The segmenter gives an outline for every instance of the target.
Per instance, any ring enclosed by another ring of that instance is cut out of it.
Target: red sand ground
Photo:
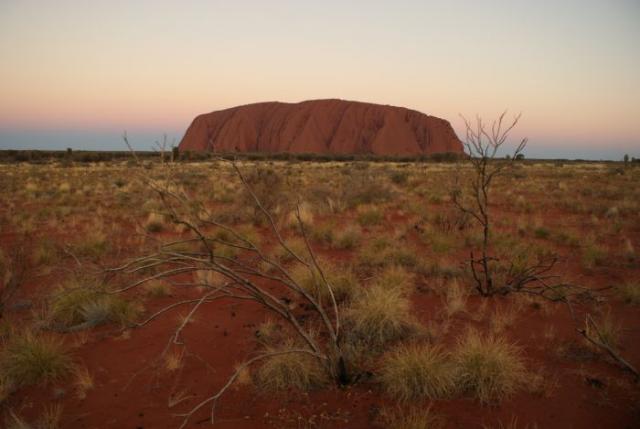
[[[180,150],[228,152],[262,152],[277,153],[281,152],[304,153],[403,155],[430,154],[440,152],[463,153],[462,145],[448,121],[415,111],[398,107],[340,100],[314,100],[294,104],[274,102],[251,104],[200,115],[194,119],[179,146]]]
[[[71,386],[39,386],[23,389],[10,400],[10,406],[28,419],[36,419],[45,404],[60,401],[64,404],[63,428],[177,428],[182,419],[176,415],[187,411],[225,383],[236,364],[244,361],[256,346],[253,336],[257,325],[266,319],[266,312],[254,303],[245,302],[218,301],[203,306],[191,324],[182,332],[187,352],[182,371],[171,373],[155,368],[153,362],[164,348],[178,324],[178,315],[186,315],[188,307],[175,309],[144,327],[123,333],[113,326],[105,326],[88,332],[87,343],[74,349],[74,359],[86,365],[94,378],[95,386],[84,399],[77,399]],[[534,423],[540,428],[640,428],[638,387],[613,363],[604,357],[572,358],[558,354],[559,347],[582,343],[573,329],[568,313],[558,304],[547,304],[550,310],[527,306],[522,309],[513,325],[506,330],[506,335],[522,347],[530,370],[540,371],[553,386],[548,395],[539,395],[524,391],[496,406],[484,406],[469,398],[434,401],[433,411],[446,417],[446,428],[471,428],[494,427],[500,422],[506,425],[516,416],[519,428]],[[310,393],[292,392],[280,395],[260,394],[249,386],[240,386],[229,391],[218,403],[216,428],[362,428],[379,427],[377,418],[382,407],[393,405],[393,401],[381,394],[370,381],[346,389],[332,388]],[[594,288],[617,283],[637,275],[634,268],[598,268],[585,277],[576,257],[571,259],[572,248],[560,248],[561,256],[569,256],[557,269],[564,279]],[[614,296],[609,296],[614,313],[625,321],[626,332],[620,348],[629,362],[640,363],[640,313],[637,308],[626,306]],[[474,321],[472,316],[487,301],[487,313],[512,304],[511,297],[488,300],[473,296],[468,305],[469,313],[455,316],[452,330],[460,330],[469,325],[486,326],[486,321]],[[440,297],[418,286],[414,296],[414,309],[425,325],[437,319],[442,305]],[[544,218],[547,225],[585,229],[578,216],[560,216],[549,211]],[[146,302],[147,314],[191,295],[178,289],[172,297],[151,299]],[[56,282],[56,273],[34,281],[23,291],[26,297]],[[189,428],[208,427],[208,410],[202,410],[190,420]],[[405,216],[394,212],[388,214],[381,230],[398,224]],[[426,259],[432,252],[413,237],[408,237]],[[320,250],[323,256],[344,259],[349,253]],[[0,238],[5,245],[13,239],[12,233],[3,233]],[[464,261],[466,254],[450,255],[451,261]],[[636,242],[640,236],[640,225],[629,236]],[[544,331],[551,327],[555,330],[552,338],[544,338]],[[123,237],[134,232],[122,227]],[[601,381],[600,387],[590,383],[589,379]],[[62,241],[68,237],[51,232]],[[170,398],[179,403],[169,408]],[[354,218],[356,213],[346,213],[346,218]],[[68,335],[69,344],[74,342],[74,335]],[[438,210],[438,204],[429,209]]]
[[[178,325],[178,315],[185,315],[190,307],[175,309],[144,327],[123,333],[111,325],[88,332],[88,342],[74,352],[76,360],[85,364],[93,375],[95,386],[84,399],[75,398],[72,387],[63,385],[25,388],[10,402],[23,416],[36,418],[44,404],[60,399],[64,404],[63,428],[176,428],[181,422],[179,415],[215,392],[226,382],[234,367],[255,350],[254,331],[268,314],[255,303],[224,300],[204,305],[182,334],[187,350],[182,371],[170,373],[154,367],[154,361],[164,348]],[[433,411],[446,417],[446,428],[475,428],[509,422],[516,416],[520,427],[535,423],[541,428],[638,428],[636,404],[638,391],[630,388],[625,375],[613,364],[603,359],[569,360],[551,350],[564,342],[579,342],[567,313],[558,309],[548,312],[531,307],[523,310],[514,326],[505,332],[523,348],[530,370],[540,369],[556,386],[547,397],[521,392],[497,406],[483,406],[471,399],[460,398],[434,401]],[[332,428],[361,428],[380,427],[377,418],[381,409],[392,404],[369,382],[345,389],[331,388],[311,393],[261,394],[248,386],[241,386],[229,391],[218,404],[215,428],[288,428],[309,427]],[[623,345],[624,355],[633,362],[640,362],[640,344],[637,329],[640,324],[640,311],[616,304],[616,311],[626,312],[625,319],[634,332]],[[435,294],[418,290],[414,297],[415,311],[425,324],[437,319],[442,300]],[[472,321],[473,310],[481,306],[484,298],[472,297],[468,305],[471,314],[455,316],[453,328],[485,323]],[[178,291],[173,296],[148,300],[147,314],[191,295]],[[208,427],[208,408],[192,418],[188,428]],[[488,313],[495,308],[509,306],[509,300],[497,298],[489,301]],[[555,340],[542,339],[544,327],[554,326]],[[586,376],[602,381],[605,387],[593,387],[586,381]],[[344,252],[323,251],[323,256],[344,258]],[[170,398],[183,398],[178,404],[169,408]],[[594,287],[609,275],[604,274],[593,280]],[[576,267],[561,267],[569,277]],[[403,216],[391,214],[387,218],[399,219]]]

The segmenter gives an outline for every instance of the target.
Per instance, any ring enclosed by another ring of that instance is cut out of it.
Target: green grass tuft
[[[28,330],[10,338],[0,356],[0,377],[11,382],[17,386],[29,385],[59,380],[70,372],[72,368],[72,361],[61,339],[50,335],[37,334]]]

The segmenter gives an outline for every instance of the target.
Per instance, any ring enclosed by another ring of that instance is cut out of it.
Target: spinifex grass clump
[[[62,331],[71,331],[85,329],[109,322],[115,322],[125,325],[133,320],[140,310],[136,303],[126,299],[125,297],[106,293],[104,287],[91,280],[74,279],[65,283],[54,292],[50,299],[47,317],[48,324],[54,329]]]
[[[625,303],[633,305],[640,305],[640,283],[636,282],[630,282],[621,286],[619,292],[621,296]]]
[[[470,331],[459,341],[454,356],[456,366],[458,385],[461,390],[473,396],[483,403],[493,403],[498,402],[514,393],[522,385],[526,373],[520,350],[502,338],[494,336],[488,336],[484,337],[474,331]]]
[[[311,355],[294,351],[302,348],[289,339],[279,346],[267,347],[264,353],[271,354],[263,362],[254,375],[254,382],[261,389],[267,391],[285,391],[291,388],[306,391],[328,384],[329,379],[325,370],[319,363],[317,359]]]
[[[294,279],[307,291],[315,296],[322,302],[328,302],[331,298],[327,287],[324,280],[331,286],[335,299],[339,302],[347,301],[353,298],[361,289],[357,278],[349,266],[341,267],[327,261],[322,261],[324,279],[320,272],[316,269],[309,269],[303,265],[299,265],[294,268],[291,273]]]
[[[391,397],[402,402],[416,401],[426,398],[434,399],[449,397],[455,391],[456,381],[456,369],[450,356],[439,347],[428,345],[408,345],[399,347],[385,356],[382,363],[379,379],[384,391]]]
[[[411,303],[408,296],[410,291],[411,278],[405,271],[397,267],[392,267],[382,273],[376,282],[367,288],[358,296],[347,310],[345,315],[349,329],[347,333],[348,338],[353,342],[366,344],[374,350],[380,350],[385,344],[404,339],[420,331],[420,326],[411,314]]]
[[[58,380],[69,373],[72,368],[72,362],[61,339],[51,335],[41,334],[30,331],[25,331],[14,335],[8,339],[0,355],[0,376],[6,383],[17,386],[36,384],[42,382],[49,382]]]

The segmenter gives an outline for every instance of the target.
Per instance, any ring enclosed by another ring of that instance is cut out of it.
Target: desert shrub
[[[445,313],[449,317],[462,312],[466,312],[466,305],[469,294],[468,290],[462,286],[460,284],[456,279],[452,279],[445,284],[443,297]]]
[[[400,288],[389,288],[376,284],[365,290],[352,304],[345,312],[345,317],[349,327],[348,336],[355,342],[361,342],[370,346],[372,350],[378,350],[388,343],[407,338],[418,331],[417,323],[411,314],[411,303]]]
[[[438,254],[445,254],[450,252],[457,242],[457,237],[450,232],[451,231],[435,230],[430,229],[421,233],[419,237],[425,244],[429,245],[434,252]]]
[[[57,329],[63,330],[97,326],[110,321],[120,323],[124,325],[130,322],[139,312],[139,306],[119,295],[107,294],[102,286],[89,281],[71,280],[63,285],[54,293],[49,302],[47,318],[48,323]]]
[[[585,332],[587,336],[596,340],[608,347],[616,349],[619,343],[622,331],[622,329],[618,321],[616,321],[609,310],[605,313],[600,315],[591,323],[585,323]],[[589,343],[589,347],[595,347],[593,344]]]
[[[392,243],[386,238],[382,237],[374,240],[359,250],[357,257],[357,264],[366,268],[379,268],[393,264],[409,268],[412,268],[418,265],[418,259],[417,252],[413,249],[400,245],[396,245]]]
[[[350,250],[358,246],[362,239],[362,232],[358,227],[354,226],[347,226],[347,227],[337,232],[334,241],[333,239],[332,247],[336,249],[341,249]]]
[[[550,234],[551,234],[549,230],[546,228],[541,226],[534,229],[534,236],[537,238],[541,239],[545,239],[549,238]]]
[[[409,177],[409,173],[405,171],[393,171],[389,176],[392,182],[398,185],[403,185],[407,183]]]
[[[602,246],[595,244],[591,243],[586,245],[582,250],[582,263],[585,268],[590,269],[595,267],[602,266],[606,263],[607,257],[608,256],[606,250]]]
[[[387,256],[388,258],[388,263],[396,264],[403,267],[410,268],[416,267],[418,264],[418,258],[416,250],[405,246],[397,246],[388,250]]]
[[[538,429],[538,426],[536,424],[532,425],[519,425],[517,418],[513,417],[508,423],[498,422],[497,426],[489,426],[483,425],[483,429]]]
[[[59,404],[46,405],[38,419],[33,423],[29,423],[20,416],[9,409],[5,423],[7,429],[59,429],[63,411],[62,405],[58,403]]]
[[[628,304],[636,305],[640,305],[640,283],[634,282],[636,283],[627,283],[623,285],[619,288],[619,293],[624,302]]]
[[[259,342],[266,347],[274,347],[282,343],[286,339],[284,330],[283,332],[282,326],[272,319],[268,319],[259,325],[255,335]]]
[[[552,237],[557,243],[572,247],[580,247],[580,237],[576,234],[570,231],[562,230],[553,235]]]
[[[439,347],[427,345],[405,345],[394,350],[384,356],[379,379],[383,389],[389,396],[402,402],[415,401],[426,398],[435,399],[448,397],[455,391],[456,379],[455,368],[450,357]]]
[[[166,282],[156,280],[145,283],[144,288],[149,296],[155,298],[163,297],[171,295],[171,285]]]
[[[473,396],[483,403],[489,403],[498,402],[514,393],[522,384],[525,374],[525,368],[518,348],[499,337],[493,336],[482,337],[476,331],[470,331],[459,341],[454,356],[457,369],[457,382],[461,390]]]
[[[350,267],[340,267],[327,261],[321,261],[320,264],[326,279],[332,289],[335,299],[339,302],[351,299],[358,291],[360,287],[357,279]],[[322,302],[329,302],[330,298],[329,291],[324,282],[319,272],[315,269],[309,269],[302,265],[298,265],[292,271],[291,275],[298,284]]]
[[[379,181],[366,175],[359,175],[360,177],[354,178],[354,180],[350,182],[350,186],[346,188],[342,198],[346,206],[350,208],[368,204],[373,205],[383,203],[389,201],[393,195],[391,191]]]
[[[32,256],[33,263],[37,266],[45,266],[50,265],[55,261],[58,256],[58,249],[54,241],[50,239],[43,239],[38,242],[33,251]]]
[[[25,331],[10,337],[0,355],[0,375],[3,379],[8,380],[18,386],[36,384],[42,382],[48,382],[57,380],[68,374],[72,368],[72,361],[61,339],[50,335],[39,334],[31,331]]]
[[[375,207],[367,207],[360,210],[359,211],[357,219],[358,223],[362,226],[372,226],[379,225],[384,219],[384,214],[379,208]]]
[[[375,285],[385,289],[395,289],[404,294],[409,294],[413,288],[414,275],[401,266],[395,265],[391,265],[387,267],[376,276],[374,282]]]
[[[285,184],[280,174],[270,167],[255,167],[249,174],[245,175],[245,179],[252,191],[266,210],[273,215],[277,212],[276,208],[281,207],[287,204],[287,192],[285,192]],[[254,208],[253,217],[253,222],[259,225],[267,222],[265,215],[257,206],[253,197],[247,188],[243,187],[240,195],[239,204],[244,207],[245,206]]]
[[[425,409],[417,407],[412,407],[409,409],[390,409],[386,408],[381,411],[381,422],[386,429],[440,429],[444,427],[445,423],[443,419],[433,413],[430,406]]]
[[[153,233],[155,233],[163,231],[165,222],[164,220],[164,216],[158,213],[152,212],[148,216],[144,224],[146,231]]]
[[[310,231],[310,236],[314,241],[326,244],[331,246],[335,240],[335,232],[334,234],[335,226],[331,223],[324,223],[326,224],[318,225],[314,226]]]
[[[307,391],[322,386],[328,382],[326,370],[321,366],[316,358],[307,353],[295,352],[287,353],[287,350],[300,349],[292,341],[288,341],[280,347],[268,349],[266,353],[280,353],[266,358],[256,372],[254,379],[255,384],[262,390],[269,391],[282,391],[294,388],[303,391]]]
[[[94,229],[83,235],[82,239],[75,243],[74,249],[78,256],[91,257],[97,258],[106,253],[110,248],[110,244],[105,233],[98,229]]]
[[[313,207],[307,202],[302,202],[298,204],[297,208],[292,208],[287,217],[286,221],[288,226],[295,229],[299,228],[298,211],[299,213],[300,219],[305,227],[313,224],[314,216]]]
[[[304,260],[309,260],[310,256],[306,244],[302,238],[296,237],[285,241],[287,245],[296,255]],[[289,253],[283,246],[277,245],[276,253],[276,257],[279,261],[283,263],[287,263],[295,260],[294,256]]]

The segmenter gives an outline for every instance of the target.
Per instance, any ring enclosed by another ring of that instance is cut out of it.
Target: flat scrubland
[[[640,421],[640,388],[629,367],[640,368],[640,168],[632,165],[587,163],[516,163],[497,178],[491,190],[492,227],[490,245],[496,287],[508,281],[514,269],[531,266],[543,254],[557,261],[544,281],[558,286],[543,295],[530,288],[483,298],[475,289],[469,262],[471,250],[477,255],[484,235],[474,218],[456,208],[451,196],[455,178],[468,181],[473,173],[468,163],[411,163],[240,161],[236,165],[246,184],[228,161],[184,163],[132,162],[13,164],[0,165],[0,271],[3,311],[0,321],[0,396],[3,424],[9,428],[156,428],[207,427],[215,404],[215,427],[228,428],[605,428],[632,428]],[[219,392],[233,375],[233,381],[220,397],[194,408]]]

